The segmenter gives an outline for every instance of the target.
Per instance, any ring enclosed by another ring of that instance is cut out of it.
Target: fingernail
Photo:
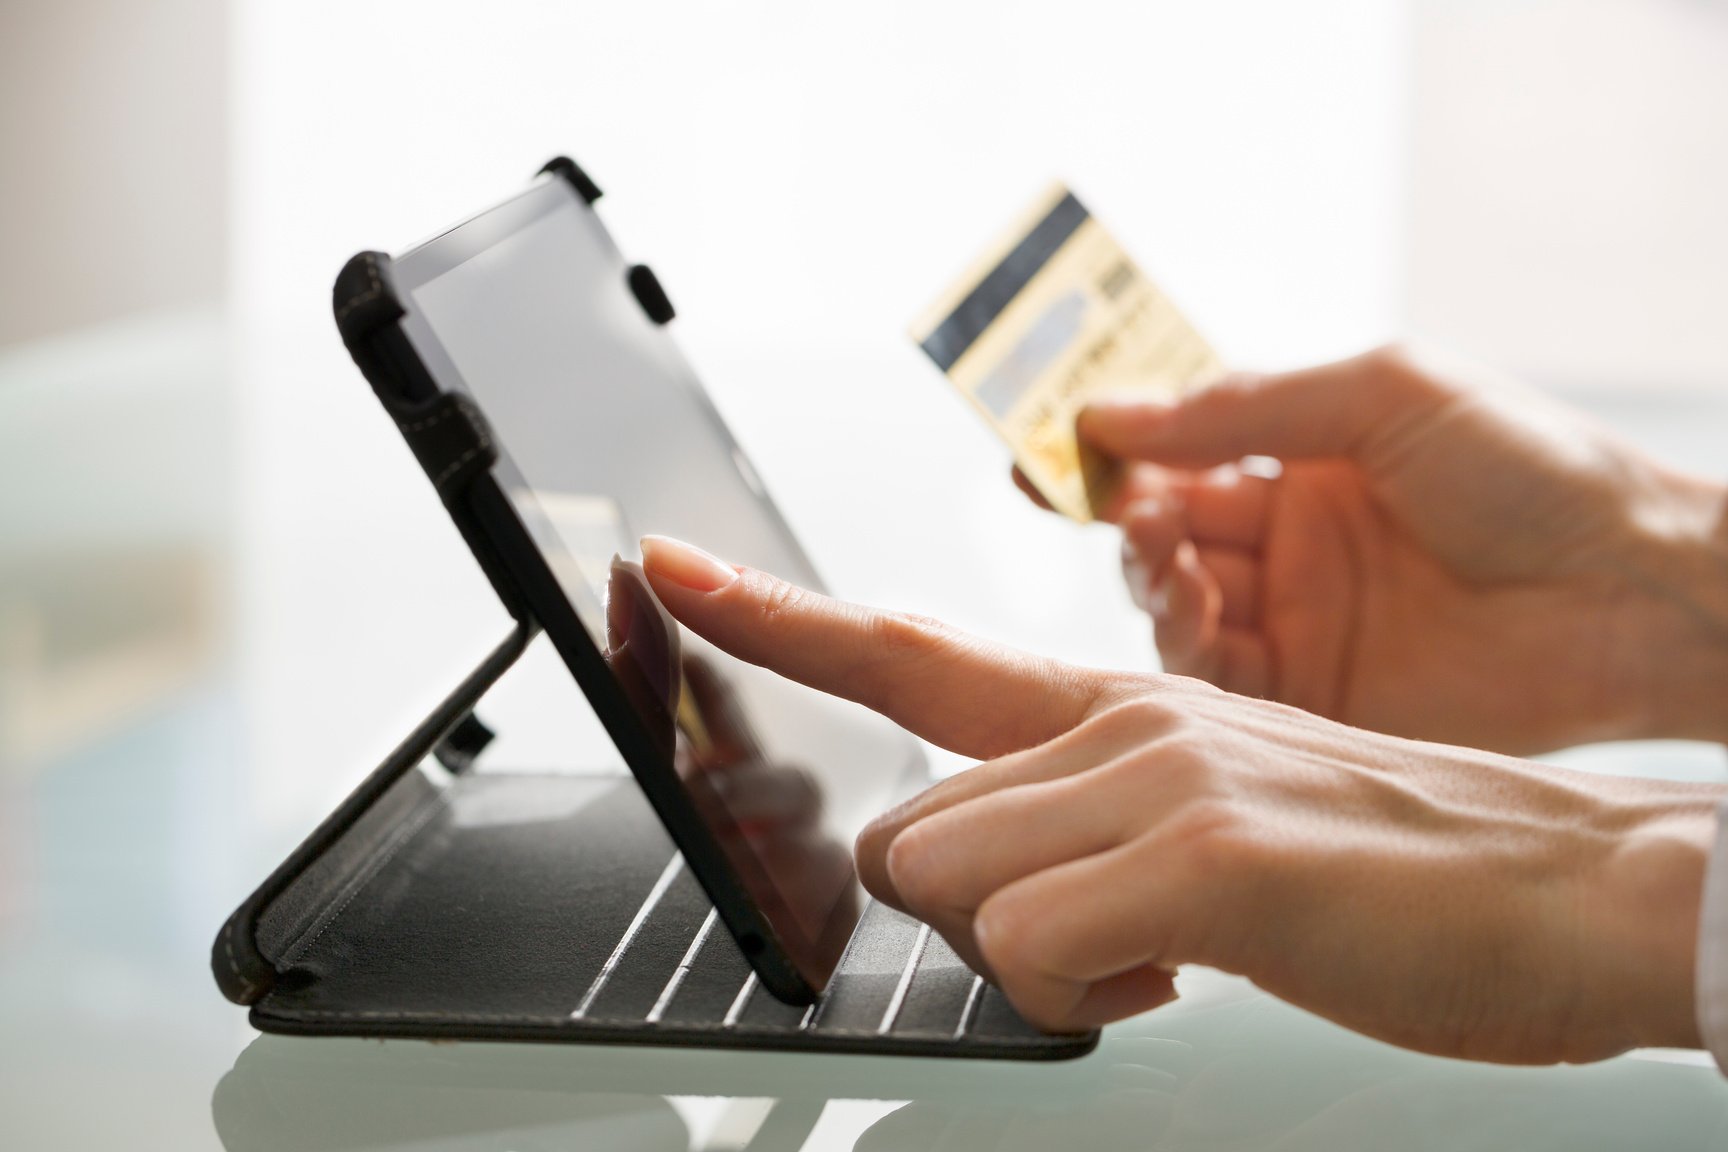
[[[667,537],[650,535],[642,538],[640,543],[645,570],[692,590],[703,593],[715,592],[729,585],[738,578],[738,570],[711,554],[687,543]]]
[[[1128,587],[1133,603],[1142,610],[1147,610],[1149,602],[1149,582],[1150,574],[1132,541],[1125,537],[1122,542],[1121,561],[1125,581]]]
[[[989,942],[992,930],[987,926],[985,917],[975,916],[972,923],[973,943],[978,953],[982,954],[990,947]]]
[[[1174,582],[1174,573],[1168,575],[1154,587],[1150,589],[1144,608],[1152,619],[1155,625],[1164,623],[1169,619]]]
[[[1156,497],[1143,497],[1133,502],[1125,508],[1119,520],[1125,526],[1133,522],[1156,519],[1165,512],[1168,506],[1164,501]]]
[[[1176,405],[1170,398],[1140,392],[1122,391],[1101,394],[1088,400],[1081,414],[1094,413],[1107,417],[1129,414],[1157,420],[1174,411]]]
[[[1129,388],[1106,389],[1088,400],[1087,407],[1130,408],[1154,412],[1167,411],[1176,407],[1175,402],[1171,397],[1141,388]]]
[[[1077,435],[1084,441],[1091,442],[1109,436],[1109,430],[1120,429],[1124,424],[1132,428],[1137,437],[1154,437],[1164,434],[1169,416],[1176,406],[1166,398],[1130,393],[1102,394],[1089,401],[1077,414],[1075,426]]]

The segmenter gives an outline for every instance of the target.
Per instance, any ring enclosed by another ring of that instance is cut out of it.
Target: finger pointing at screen
[[[733,655],[823,691],[862,703],[933,743],[968,756],[991,757],[1042,742],[1076,725],[1121,687],[1108,675],[995,645],[926,618],[874,610],[832,599],[749,568],[735,567],[681,542],[650,536],[642,541],[645,571],[662,603],[689,628]]]
[[[1638,1045],[1697,1045],[1690,977],[1703,864],[1712,835],[1716,787],[1590,776],[1488,753],[1363,732],[1275,703],[1230,695],[1190,679],[1091,671],[989,643],[932,621],[845,604],[660,537],[643,541],[644,569],[658,598],[682,624],[738,657],[880,711],[916,734],[984,762],[878,819],[858,840],[859,873],[873,894],[929,922],[994,980],[1026,1018],[1050,1030],[1084,1029],[1155,1006],[1173,995],[1170,972],[1189,962],[1247,975],[1272,993],[1368,1034],[1429,1052],[1517,1062],[1592,1059]]]

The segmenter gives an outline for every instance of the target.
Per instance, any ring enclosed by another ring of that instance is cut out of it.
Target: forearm
[[[1626,653],[1634,668],[1640,703],[1637,736],[1698,739],[1728,742],[1728,486],[1664,473],[1632,511],[1632,545],[1627,549],[1629,575],[1642,603],[1636,651]]]

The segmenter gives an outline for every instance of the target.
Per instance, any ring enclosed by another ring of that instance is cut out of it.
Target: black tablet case
[[[1049,1036],[1022,1022],[995,988],[986,988],[960,1030],[950,1011],[957,982],[973,978],[939,939],[908,988],[889,1029],[879,1024],[901,980],[897,965],[844,964],[813,1010],[780,1002],[759,985],[739,1012],[736,998],[749,964],[723,926],[710,933],[697,964],[657,1020],[646,1019],[689,947],[710,904],[685,868],[631,949],[634,960],[611,973],[586,1014],[573,1014],[675,851],[637,785],[628,777],[475,771],[475,758],[492,737],[473,710],[534,637],[537,628],[463,508],[464,493],[498,459],[484,416],[468,397],[451,394],[408,406],[387,383],[400,368],[389,348],[404,336],[388,255],[362,252],[343,269],[335,287],[335,311],[344,342],[397,424],[516,623],[516,628],[228,919],[213,945],[212,966],[219,988],[263,1031],[289,1034],[650,1044],[1061,1060],[1092,1050],[1098,1034]],[[873,903],[851,948],[904,950],[917,925],[898,913]],[[672,310],[651,273],[638,265],[628,280],[649,316],[664,324]],[[574,163],[560,157],[545,166],[591,203],[601,192]]]

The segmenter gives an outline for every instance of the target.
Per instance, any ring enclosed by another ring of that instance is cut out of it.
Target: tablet
[[[671,311],[651,274],[627,264],[590,203],[570,181],[551,173],[511,199],[395,257],[392,274],[404,314],[396,327],[353,334],[349,346],[396,409],[457,393],[477,405],[499,457],[490,474],[469,488],[453,512],[482,559],[487,555],[560,653],[764,985],[782,999],[806,1003],[823,990],[858,922],[864,903],[850,851],[857,832],[924,763],[916,740],[876,714],[740,662],[680,628],[656,602],[637,565],[640,534],[672,535],[818,590],[823,584],[677,347],[666,325]]]

